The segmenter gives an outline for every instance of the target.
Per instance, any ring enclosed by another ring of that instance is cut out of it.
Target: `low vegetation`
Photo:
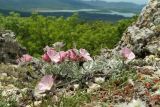
[[[31,55],[38,56],[43,53],[42,48],[47,45],[51,45],[56,42],[60,41],[65,43],[66,44],[64,48],[64,50],[66,50],[70,48],[84,48],[88,50],[91,54],[91,55],[95,55],[99,53],[101,48],[113,48],[120,39],[124,31],[129,25],[135,21],[136,17],[130,18],[132,19],[127,19],[121,20],[116,23],[114,23],[103,21],[81,21],[79,18],[78,14],[74,14],[73,16],[67,18],[59,17],[52,17],[50,16],[46,17],[33,13],[32,16],[28,17],[21,17],[19,14],[11,12],[9,16],[6,16],[0,15],[0,28],[8,29],[13,31],[14,33],[15,31],[16,36],[20,43],[24,45],[27,49]]]

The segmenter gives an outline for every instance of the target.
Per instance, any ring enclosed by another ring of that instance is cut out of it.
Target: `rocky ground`
[[[0,80],[1,100],[0,105],[6,107],[6,106],[11,107],[15,106],[30,107],[37,107],[41,106],[44,107],[48,106],[63,107],[73,107],[77,106],[92,107],[111,106],[125,107],[129,102],[142,105],[139,107],[159,107],[160,103],[159,104],[160,96],[160,71],[159,67],[160,63],[160,58],[153,55],[151,55],[146,58],[142,60],[135,60],[126,65],[122,68],[118,70],[112,70],[109,72],[103,71],[91,72],[83,75],[83,77],[77,78],[72,78],[66,77],[52,73],[57,77],[52,89],[42,94],[35,94],[35,88],[38,83],[43,76],[41,71],[30,65],[20,65],[22,66],[1,64],[0,67],[0,74],[1,72]]]
[[[33,58],[33,60],[29,62],[24,63],[16,64],[16,59],[20,56],[26,53],[26,50],[16,42],[14,38],[14,34],[10,31],[1,31],[0,36],[0,78],[0,107],[68,107],[160,107],[160,29],[160,0],[151,0],[148,4],[143,10],[138,19],[138,21],[131,26],[124,32],[124,36],[115,49],[111,50],[104,49],[102,55],[97,57],[92,62],[86,62],[79,66],[80,63],[75,63],[65,62],[57,65],[51,64],[45,62],[40,59]],[[39,82],[45,74],[52,74],[54,79],[53,85],[51,89],[42,93],[38,93],[35,87],[36,87]],[[126,61],[119,55],[119,51],[124,47],[129,47],[135,54],[136,58],[131,61]]]

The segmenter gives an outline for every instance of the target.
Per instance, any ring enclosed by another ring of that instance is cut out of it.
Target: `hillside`
[[[112,10],[122,12],[135,12],[136,13],[141,11],[142,7],[144,7],[144,5],[140,5],[128,2],[112,2],[98,1],[87,1],[84,3],[92,6],[101,10],[105,10],[103,11],[108,10]]]
[[[125,12],[140,12],[141,8],[142,10],[143,5],[138,5],[133,3],[121,2],[116,3],[114,2],[93,1],[89,1],[73,0],[33,0],[35,1],[31,0],[0,0],[0,8],[3,9],[12,10],[27,11],[31,11],[39,9],[46,9],[50,10],[52,9],[57,10],[74,9],[95,9],[104,11],[113,10]]]
[[[25,11],[29,11],[40,8],[43,9],[73,9],[86,8],[90,8],[92,7],[88,5],[83,3],[83,2],[75,0],[33,0],[35,1],[31,0],[0,0],[0,7],[3,9],[16,10]]]

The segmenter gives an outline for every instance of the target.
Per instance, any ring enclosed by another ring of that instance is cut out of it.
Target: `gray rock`
[[[8,30],[4,30],[6,31],[0,31],[0,63],[16,63],[17,56],[21,56],[21,55],[26,53],[26,49],[23,47],[16,41],[14,33]]]
[[[160,22],[160,1],[158,0],[150,0],[150,1],[147,6],[143,9],[139,17],[137,22],[128,28],[126,32],[124,34],[121,40],[116,48],[116,50],[120,50],[123,47],[128,47],[132,49],[134,49],[133,50],[137,56],[143,58],[147,55],[153,54],[154,55],[158,55],[160,54],[158,50],[158,49],[160,46],[160,28],[159,30]]]

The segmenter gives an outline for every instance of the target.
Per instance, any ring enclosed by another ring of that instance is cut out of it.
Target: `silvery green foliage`
[[[97,72],[99,71],[104,73],[107,74],[114,71],[120,72],[122,69],[124,64],[122,59],[118,54],[118,52],[114,52],[114,54],[111,58],[107,58],[104,56],[102,56],[95,60],[95,61],[83,63],[85,64],[83,65],[87,73],[88,72]]]
[[[67,61],[65,62],[64,62],[60,64],[45,64],[42,69],[42,72],[46,74],[61,75],[63,77],[67,78],[71,78],[75,79],[73,78],[77,79],[75,78],[79,78],[81,77],[83,73],[81,72],[83,68],[81,66],[80,67],[78,62],[73,62]]]

